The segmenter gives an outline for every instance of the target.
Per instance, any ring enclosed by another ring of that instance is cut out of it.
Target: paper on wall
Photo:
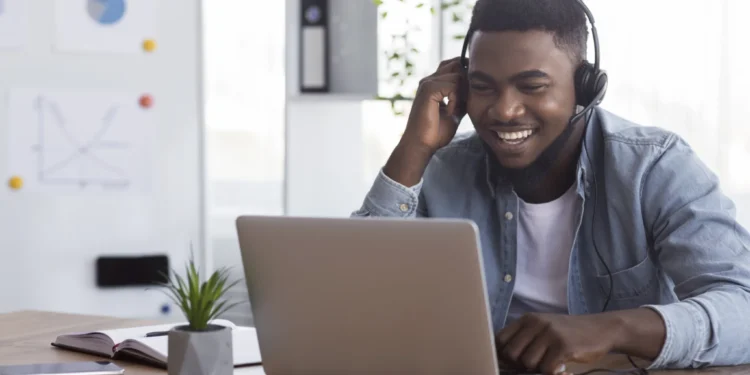
[[[150,0],[55,0],[56,44],[57,51],[116,53],[142,53],[144,41],[156,39],[156,14],[160,1]]]
[[[11,91],[9,99],[8,173],[23,179],[23,191],[48,192],[53,193],[111,191],[142,192],[149,188],[149,134],[152,128],[150,110],[139,107],[138,93],[16,89]]]

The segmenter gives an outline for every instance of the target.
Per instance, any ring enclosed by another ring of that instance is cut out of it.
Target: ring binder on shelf
[[[301,9],[300,60],[300,92],[329,92],[329,33],[328,0],[301,0],[302,5]]]

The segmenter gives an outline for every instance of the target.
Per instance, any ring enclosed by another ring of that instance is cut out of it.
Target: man
[[[479,226],[491,310],[499,357],[504,363],[551,374],[561,371],[569,361],[592,361],[609,352],[619,352],[649,360],[652,368],[686,368],[749,363],[750,357],[746,344],[750,331],[750,234],[736,222],[733,203],[721,193],[718,180],[679,136],[657,128],[638,126],[600,108],[569,126],[570,119],[583,108],[576,105],[575,72],[585,58],[588,32],[584,13],[574,0],[477,0],[472,19],[467,71],[462,70],[459,58],[442,62],[436,72],[421,81],[403,136],[354,217],[442,217],[471,219]],[[457,122],[467,113],[476,131],[456,137]]]

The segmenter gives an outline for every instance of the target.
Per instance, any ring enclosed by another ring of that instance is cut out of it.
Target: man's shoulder
[[[635,122],[606,111],[598,109],[601,134],[599,138],[603,145],[600,156],[608,169],[618,171],[618,175],[624,180],[641,181],[642,175],[656,168],[670,169],[675,168],[689,169],[694,168],[702,173],[708,170],[690,145],[685,139],[673,131],[657,126],[639,124]]]
[[[433,156],[425,172],[425,181],[432,182],[439,180],[441,184],[445,184],[444,180],[465,181],[469,176],[474,175],[483,168],[485,162],[486,154],[483,144],[477,133],[473,131],[462,132],[456,135],[449,144],[438,150]]]
[[[662,149],[667,148],[680,138],[676,133],[658,126],[640,124],[605,110],[599,108],[598,112],[599,120],[603,141],[609,143],[621,143],[636,146],[656,147]]]
[[[437,151],[432,158],[431,163],[445,167],[450,166],[454,166],[464,168],[477,162],[484,160],[486,153],[482,142],[476,131],[472,130],[456,134],[449,144]]]
[[[473,129],[469,131],[463,132],[456,134],[449,144],[439,150],[435,153],[435,157],[439,158],[443,158],[449,155],[452,157],[459,155],[468,158],[480,158],[484,156],[485,150],[481,140],[478,135]]]

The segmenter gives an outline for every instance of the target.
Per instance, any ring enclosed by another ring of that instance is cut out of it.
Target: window
[[[737,202],[739,219],[750,228],[750,175],[747,171],[747,164],[750,160],[750,128],[744,124],[750,116],[750,107],[747,103],[746,87],[750,86],[750,37],[750,24],[743,17],[750,12],[750,2],[743,0],[633,0],[625,2],[614,2],[610,0],[585,0],[595,18],[600,40],[602,67],[608,71],[610,79],[609,88],[602,107],[637,123],[662,127],[675,132],[687,140],[709,168],[719,175],[724,191]],[[443,12],[440,24],[421,19],[420,28],[430,28],[437,41],[433,37],[431,45],[423,35],[420,45],[440,51],[436,58],[424,61],[423,73],[431,73],[439,61],[461,55],[462,39],[468,28],[471,12],[460,6]],[[469,119],[465,118],[458,131],[471,131],[473,127]],[[593,41],[589,38],[589,58],[593,61]],[[382,45],[390,31],[384,29],[380,39]],[[385,150],[380,152],[375,160],[384,161]],[[398,142],[383,136],[391,146]],[[466,0],[470,7],[476,0]],[[381,150],[389,149],[381,142]],[[400,123],[403,128],[407,122],[403,119]]]
[[[673,0],[613,2],[605,0],[587,0],[595,17],[601,45],[602,67],[608,71],[610,79],[609,90],[602,107],[640,124],[658,126],[675,132],[686,140],[710,169],[719,176],[724,191],[737,202],[740,221],[750,228],[750,176],[747,172],[747,164],[750,160],[750,134],[745,123],[750,114],[744,89],[750,85],[750,75],[746,68],[750,62],[750,28],[741,15],[750,11],[750,2],[742,0]]]
[[[267,2],[263,15],[248,22],[248,16],[257,13],[257,3],[227,0],[203,1],[203,36],[206,182],[207,186],[206,220],[209,264],[211,268],[230,266],[234,269],[233,277],[243,277],[234,221],[239,214],[283,215],[285,100],[285,2]],[[226,317],[242,324],[250,324],[249,305],[243,305]],[[230,292],[234,298],[248,299],[243,284]]]

